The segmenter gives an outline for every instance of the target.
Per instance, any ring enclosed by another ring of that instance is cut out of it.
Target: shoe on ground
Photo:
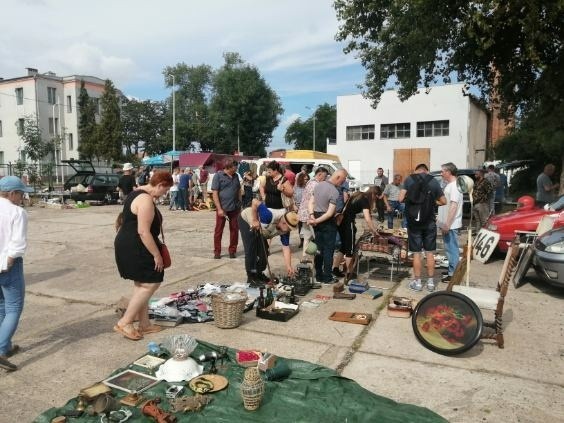
[[[452,277],[453,276],[446,274],[448,275],[442,275],[441,280],[441,282],[446,283],[450,282]]]
[[[8,361],[6,356],[0,356],[0,368],[4,369],[8,371],[15,371],[19,368],[17,366],[9,361]]]
[[[234,259],[236,258],[236,254],[234,253],[230,253],[229,255],[230,259]]]
[[[414,280],[410,282],[408,286],[409,289],[415,291],[422,291],[422,285],[420,281],[419,282],[415,280]]]
[[[12,346],[10,350],[6,355],[8,358],[13,356],[16,354],[20,351],[20,346],[16,344],[12,344]]]
[[[248,274],[247,284],[249,284],[249,287],[254,288],[259,288],[264,287],[264,282],[258,279],[258,276],[255,274],[250,274],[249,276]]]
[[[432,292],[436,291],[435,290],[435,286],[434,283],[429,283],[429,281],[426,285],[426,287],[427,291]]]
[[[264,283],[264,282],[268,282],[270,281],[270,277],[261,272],[261,273],[256,275],[256,279]]]
[[[221,255],[219,254],[215,254],[214,257],[214,259],[220,259],[221,257]]]
[[[339,268],[335,267],[332,271],[333,276],[340,278],[345,276],[345,275]]]

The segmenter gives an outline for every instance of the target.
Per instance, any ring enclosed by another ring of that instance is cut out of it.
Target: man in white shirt
[[[17,366],[7,360],[18,351],[19,347],[11,342],[18,325],[24,302],[25,286],[23,272],[23,258],[26,248],[27,224],[27,213],[21,206],[24,194],[33,190],[24,185],[20,178],[13,176],[6,176],[0,179],[0,368],[10,371],[17,370]]]
[[[447,201],[446,205],[438,207],[438,214],[437,225],[443,235],[443,240],[445,251],[449,264],[448,271],[442,278],[442,282],[449,282],[459,261],[459,254],[458,232],[462,225],[463,194],[457,189],[456,182],[458,169],[452,162],[441,165],[441,175],[447,184],[444,189],[444,193]]]

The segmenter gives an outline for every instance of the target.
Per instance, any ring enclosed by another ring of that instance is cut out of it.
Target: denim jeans
[[[170,191],[170,202],[169,209],[172,210],[174,206],[174,208],[178,209],[178,203],[177,201],[178,191]]]
[[[407,222],[406,217],[404,211],[404,204],[399,202],[400,201],[389,201],[389,204],[392,210],[391,211],[387,213],[387,220],[388,228],[391,229],[393,228],[393,221],[395,213],[396,210],[400,212],[402,216],[402,228],[406,228],[407,226]]]
[[[17,328],[24,304],[25,288],[23,270],[23,262],[22,258],[17,258],[9,271],[4,273],[0,273],[0,355],[6,355],[11,350],[12,346],[11,340]]]
[[[450,229],[447,234],[443,234],[443,238],[445,253],[447,257],[449,263],[448,270],[448,275],[452,276],[457,265],[459,261],[459,257],[460,253],[459,250],[458,233],[458,229]]]
[[[335,247],[337,232],[337,227],[333,219],[330,220],[317,225],[314,227],[315,239],[319,253],[315,258],[316,280],[319,282],[329,282],[333,280],[332,269],[333,258]]]

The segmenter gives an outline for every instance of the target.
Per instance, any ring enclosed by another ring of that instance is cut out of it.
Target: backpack
[[[414,180],[414,184],[408,189],[405,201],[406,207],[406,216],[408,224],[421,226],[429,222],[434,221],[435,215],[435,200],[433,197],[429,183],[433,180],[433,176],[429,175],[414,174],[410,176]]]

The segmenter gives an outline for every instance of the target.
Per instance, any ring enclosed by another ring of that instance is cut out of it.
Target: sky
[[[238,52],[246,62],[255,65],[282,102],[284,110],[280,126],[275,130],[270,148],[291,148],[283,141],[287,126],[298,117],[307,118],[317,106],[324,103],[336,104],[336,96],[361,92],[358,85],[363,83],[365,71],[353,54],[344,55],[343,44],[334,40],[339,26],[332,0],[163,0],[159,2],[146,0],[2,0],[3,21],[0,33],[0,77],[11,78],[26,75],[26,67],[37,68],[41,74],[50,70],[61,76],[75,74],[89,75],[112,80],[125,95],[141,99],[162,100],[171,94],[164,86],[163,68],[184,62],[189,65],[208,64],[215,68],[223,65],[223,52]]]

